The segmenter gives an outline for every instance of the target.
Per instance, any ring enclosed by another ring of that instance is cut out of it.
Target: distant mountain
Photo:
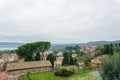
[[[51,49],[58,50],[64,49],[65,47],[69,46],[73,46],[77,45],[84,46],[97,45],[101,46],[102,45],[113,43],[120,43],[120,40],[115,40],[117,41],[93,41],[85,43],[71,43],[63,44],[65,43],[56,44],[52,44]],[[26,43],[14,42],[0,42],[0,47],[5,47],[10,46],[14,47],[12,46],[19,46],[24,44]]]
[[[97,45],[101,46],[106,44],[115,43],[120,43],[120,40],[115,40],[117,41],[93,41],[85,43],[75,43],[61,44],[52,44],[52,47],[51,48],[55,50],[58,50],[63,49],[68,46],[73,46],[77,45],[84,46]]]
[[[115,40],[117,41],[96,41],[85,43],[80,43],[80,45],[103,45],[113,43],[120,43],[120,40]]]
[[[51,49],[57,50],[61,50],[68,46],[74,46],[78,44],[76,43],[69,43],[65,44],[63,43],[61,44],[52,44]]]

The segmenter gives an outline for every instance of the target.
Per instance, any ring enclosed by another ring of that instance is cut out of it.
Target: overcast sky
[[[63,43],[80,42],[84,42],[102,40],[119,40],[120,38],[120,0],[0,0],[0,41],[24,42],[39,41],[50,41],[53,43]]]

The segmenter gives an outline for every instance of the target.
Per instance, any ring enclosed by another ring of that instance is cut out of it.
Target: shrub
[[[71,74],[75,74],[76,70],[75,72],[75,69],[71,68],[69,69],[71,72]]]
[[[92,59],[88,56],[87,56],[83,58],[84,66],[85,69],[92,69],[91,60]]]
[[[120,54],[114,54],[113,56],[109,56],[104,59],[102,63],[102,65],[101,76],[103,80],[120,80]]]
[[[61,69],[59,69],[55,70],[54,74],[57,76],[68,77],[75,73],[74,70],[70,70],[63,68]]]
[[[61,74],[61,73],[60,69],[58,69],[53,73],[57,76],[60,76]]]

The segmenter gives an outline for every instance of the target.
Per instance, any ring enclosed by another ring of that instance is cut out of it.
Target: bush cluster
[[[70,70],[62,68],[63,69],[59,69],[55,70],[54,75],[64,77],[68,77],[74,74],[76,72],[72,69]]]
[[[103,60],[105,61],[102,62],[102,67],[101,65],[102,69],[101,72],[101,76],[103,80],[120,80],[120,54],[116,54],[118,53],[114,54],[113,56],[109,56]]]

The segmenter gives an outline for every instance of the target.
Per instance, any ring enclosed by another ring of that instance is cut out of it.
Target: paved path
[[[101,78],[99,71],[93,71],[95,72],[91,72],[91,74],[97,77]]]

